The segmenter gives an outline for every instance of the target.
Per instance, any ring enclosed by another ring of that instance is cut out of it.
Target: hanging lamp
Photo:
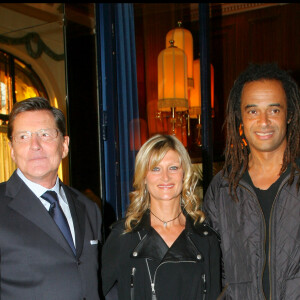
[[[166,49],[169,45],[169,41],[172,40],[174,41],[174,46],[184,51],[187,57],[187,68],[188,86],[189,88],[194,86],[193,77],[193,40],[192,33],[188,30],[182,27],[182,21],[177,21],[178,27],[175,28],[169,31],[166,36]]]

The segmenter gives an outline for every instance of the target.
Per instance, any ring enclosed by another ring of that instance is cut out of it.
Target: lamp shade
[[[187,71],[188,83],[188,87],[193,87],[193,39],[192,35],[190,31],[181,27],[182,22],[178,21],[178,27],[175,28],[169,31],[166,36],[166,49],[169,45],[169,41],[172,40],[174,41],[174,46],[184,51],[187,57]]]
[[[201,114],[201,90],[200,63],[200,59],[196,59],[193,63],[194,88],[190,89],[189,100],[189,112],[190,118],[195,118],[197,119],[199,117],[197,116]],[[211,81],[210,79],[211,87],[211,100],[212,116],[214,116],[213,109],[214,111],[214,69],[212,64],[210,65],[210,69]]]
[[[161,51],[158,57],[158,109],[161,111],[169,111],[173,108],[176,108],[176,111],[184,111],[188,110],[187,80],[187,63],[186,56],[183,50],[176,47],[171,43],[170,47]]]
[[[191,90],[190,88],[189,107],[189,112],[190,118],[198,118],[198,115],[202,114],[201,113],[201,88],[200,67],[200,59],[197,59],[193,61],[193,70],[194,86]]]

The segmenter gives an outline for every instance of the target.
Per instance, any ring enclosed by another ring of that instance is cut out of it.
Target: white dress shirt
[[[20,177],[29,188],[39,199],[46,209],[49,211],[50,205],[50,203],[42,198],[41,197],[46,191],[51,190],[56,192],[58,196],[59,202],[60,205],[65,215],[68,222],[73,240],[75,246],[76,248],[75,239],[75,235],[73,222],[68,203],[66,196],[64,192],[63,188],[60,187],[59,182],[59,177],[57,177],[55,185],[50,189],[48,189],[42,186],[27,179],[18,167],[17,172],[18,176]]]

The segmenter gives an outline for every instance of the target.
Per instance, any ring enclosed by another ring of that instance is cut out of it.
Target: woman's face
[[[173,150],[169,150],[161,161],[153,168],[148,170],[145,180],[146,185],[150,195],[151,202],[156,201],[173,201],[171,200],[179,201],[182,190],[183,180],[183,170],[178,153]],[[151,166],[151,159],[150,164]]]

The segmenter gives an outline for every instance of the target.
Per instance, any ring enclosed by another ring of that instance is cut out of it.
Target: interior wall
[[[290,71],[295,80],[300,84],[300,37],[298,30],[300,27],[300,6],[294,2],[289,4],[279,5],[223,16],[215,16],[210,19],[210,53],[211,61],[215,69],[215,112],[216,116],[213,120],[213,127],[214,153],[215,157],[221,157],[225,144],[225,130],[223,130],[227,100],[235,79],[250,63],[254,63],[277,62],[280,67]]]

